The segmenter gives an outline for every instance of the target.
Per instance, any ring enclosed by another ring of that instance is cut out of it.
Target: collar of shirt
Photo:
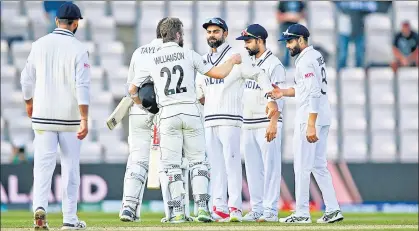
[[[267,58],[268,54],[269,54],[273,53],[268,49],[266,49],[264,53],[258,58],[255,57],[257,56],[251,56],[251,58],[254,64],[258,64],[258,63],[266,58]]]
[[[229,44],[226,42],[225,42],[222,44],[218,47],[217,47],[215,52],[212,51],[212,48],[209,49],[209,53],[212,55],[213,54],[218,54],[220,52],[224,51],[224,50]]]
[[[165,42],[167,43],[162,43],[161,48],[169,47],[174,46],[179,46],[179,44],[175,42]]]
[[[70,30],[60,28],[56,28],[52,33],[56,34],[67,35],[65,36],[70,36],[74,37],[73,31],[72,33]]]
[[[298,62],[302,57],[303,55],[309,51],[314,49],[312,45],[311,45],[307,47],[298,55],[298,56],[295,61],[295,62],[296,67]]]
[[[151,42],[152,45],[156,45],[163,44],[163,40],[161,39],[155,38],[157,39],[153,39]]]

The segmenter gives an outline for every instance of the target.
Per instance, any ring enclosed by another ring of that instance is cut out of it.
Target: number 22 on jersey
[[[184,77],[184,73],[183,68],[179,65],[175,65],[171,70],[167,67],[163,67],[160,72],[160,77],[164,78],[165,77],[167,78],[164,90],[164,92],[166,96],[176,94],[187,92],[187,88],[181,86]],[[176,82],[176,85],[174,89],[171,85],[173,79],[173,82]]]

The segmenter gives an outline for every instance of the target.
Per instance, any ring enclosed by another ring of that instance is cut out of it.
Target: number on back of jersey
[[[164,92],[166,96],[176,94],[187,92],[187,88],[185,87],[181,87],[182,82],[184,77],[184,73],[183,68],[179,65],[175,65],[171,71],[168,67],[163,67],[160,72],[160,76],[164,78],[165,77],[167,77],[166,83],[165,85]],[[172,73],[174,75],[178,74],[179,72],[179,75],[176,86],[175,88],[171,88],[172,77]]]

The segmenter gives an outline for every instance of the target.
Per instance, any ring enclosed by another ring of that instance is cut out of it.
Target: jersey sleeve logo
[[[307,73],[303,76],[306,78],[314,77],[314,75],[311,71],[310,73]]]

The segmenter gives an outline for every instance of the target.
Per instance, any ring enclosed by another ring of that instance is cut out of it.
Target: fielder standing
[[[48,206],[48,196],[51,189],[52,176],[56,165],[56,156],[58,143],[61,149],[62,199],[63,224],[62,229],[68,229],[77,230],[86,228],[86,223],[77,218],[77,201],[79,193],[80,178],[79,161],[81,141],[85,138],[88,132],[88,116],[90,73],[90,66],[88,62],[88,53],[86,47],[74,37],[79,21],[82,17],[79,8],[73,3],[64,3],[57,12],[56,22],[58,29],[34,42],[25,67],[21,74],[21,85],[28,115],[32,120],[32,127],[35,133],[34,146],[34,161],[33,206],[35,229],[49,229],[46,217]]]
[[[141,107],[141,103],[139,104],[135,103],[131,108],[129,114],[129,132],[128,141],[130,154],[128,159],[127,166],[124,178],[124,183],[122,207],[120,214],[120,221],[130,222],[140,220],[141,204],[148,175],[152,128],[154,115]],[[156,39],[152,40],[149,44],[140,47],[135,50],[131,59],[127,81],[129,87],[134,78],[139,75],[144,66],[142,66],[145,60],[155,53],[162,43],[160,31],[160,25],[167,18],[163,18],[159,22],[156,29]],[[144,79],[138,79],[139,83],[140,84],[146,81],[145,77]]]
[[[291,56],[298,56],[295,61],[296,71],[294,80],[295,84],[294,87],[286,89],[279,89],[277,86],[271,95],[275,98],[279,98],[283,96],[297,98],[297,112],[295,120],[295,128],[293,141],[294,151],[294,162],[296,205],[295,212],[286,218],[281,218],[279,222],[286,223],[311,223],[309,211],[309,195],[310,175],[313,174],[322,193],[324,202],[326,207],[325,214],[316,222],[320,223],[332,223],[343,219],[332,182],[331,176],[327,168],[327,158],[326,153],[328,132],[331,122],[331,111],[327,93],[327,78],[325,61],[322,55],[311,46],[308,46],[308,38],[310,34],[307,28],[299,24],[293,24],[283,34],[279,41],[286,41],[286,46],[290,51]]]
[[[197,207],[197,221],[207,222],[212,220],[208,208],[208,202],[210,198],[208,193],[209,177],[209,168],[206,160],[204,130],[201,119],[201,111],[197,104],[197,97],[195,89],[195,71],[218,79],[223,78],[229,74],[234,65],[241,63],[241,57],[236,55],[219,67],[214,67],[193,50],[183,48],[183,23],[177,18],[168,18],[161,25],[160,31],[163,41],[159,51],[153,54],[150,59],[144,60],[147,68],[139,78],[151,76],[155,87],[156,99],[160,109],[157,115],[158,129],[160,140],[160,150],[161,154],[160,161],[161,168],[160,173],[160,179],[162,191],[166,191],[169,198],[168,205],[170,209],[167,220],[172,223],[186,222],[184,198],[185,190],[182,178],[182,151],[188,160],[194,200]]]
[[[268,76],[258,67],[252,67],[250,63],[244,63],[234,67],[231,73],[224,79],[215,79],[197,74],[197,78],[204,78],[204,81],[198,79],[197,82],[204,82],[197,88],[201,88],[205,98],[204,113],[205,111],[205,128],[206,150],[208,154],[211,166],[212,183],[211,184],[211,192],[213,207],[213,216],[215,220],[226,222],[226,221],[239,222],[242,220],[242,170],[240,148],[241,127],[243,123],[243,105],[242,98],[246,79],[257,79],[265,93],[273,89]],[[215,66],[219,65],[223,63],[236,52],[225,40],[228,34],[228,27],[224,20],[220,18],[210,18],[202,25],[207,33],[207,41],[211,51],[202,57],[209,63]],[[271,115],[277,112],[277,105],[275,103],[267,105],[270,107],[269,114]],[[227,202],[227,191],[230,199]]]
[[[243,133],[242,142],[243,142],[246,171],[250,195],[251,211],[242,218],[246,221],[273,222],[278,221],[278,202],[280,195],[281,171],[281,142],[283,99],[277,100],[278,112],[270,119],[267,118],[265,110],[267,104],[276,103],[269,100],[256,81],[248,79],[246,82],[243,99],[244,113]],[[283,89],[285,82],[285,69],[281,62],[270,50],[266,48],[266,41],[268,34],[265,28],[258,24],[252,24],[246,28],[236,40],[244,40],[245,47],[248,51],[252,61],[252,65],[260,67],[270,78],[271,83],[278,85]]]

